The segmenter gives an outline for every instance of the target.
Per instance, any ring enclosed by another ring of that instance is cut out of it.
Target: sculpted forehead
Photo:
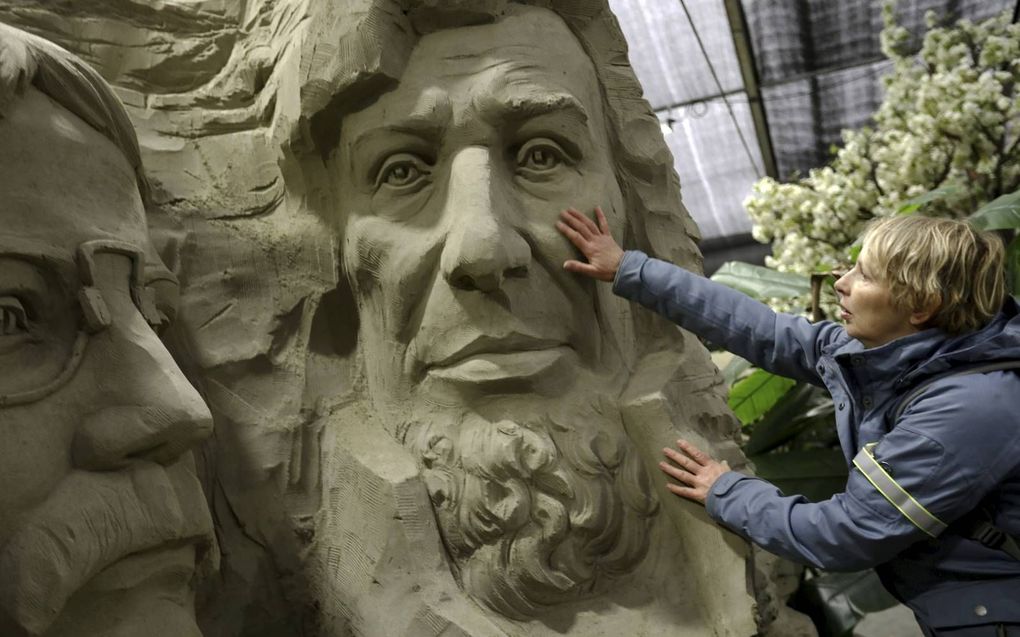
[[[426,35],[418,43],[396,89],[384,95],[371,107],[349,117],[344,126],[344,135],[349,138],[348,130],[375,124],[378,120],[393,121],[407,115],[435,118],[459,125],[466,118],[471,118],[491,100],[511,103],[523,99],[530,102],[557,101],[562,95],[571,95],[583,106],[590,120],[597,121],[601,111],[597,79],[592,62],[561,18],[550,10],[513,4],[514,11],[497,23],[443,30]]]
[[[0,119],[0,220],[6,234],[44,242],[72,250],[83,241],[100,238],[115,238],[142,246],[147,238],[144,215],[134,173],[127,161],[112,142],[71,113],[34,88],[29,88],[23,96],[16,98]]]

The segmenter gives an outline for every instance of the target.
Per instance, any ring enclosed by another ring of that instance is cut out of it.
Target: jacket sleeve
[[[1012,424],[1009,395],[1020,391],[1020,386],[1006,392],[1000,382],[996,389],[981,385],[978,379],[963,377],[942,382],[913,402],[892,430],[879,441],[873,452],[896,482],[931,514],[947,525],[972,510],[978,502],[1002,481],[1017,471],[1020,454],[1020,428]],[[812,503],[800,496],[785,497],[772,484],[734,472],[725,473],[712,487],[706,505],[710,517],[770,551],[793,560],[831,570],[856,570],[881,564],[929,534],[913,523],[876,488],[856,467],[851,471],[845,491],[824,502]]]
[[[652,258],[639,251],[626,251],[613,284],[614,294],[635,301],[699,336],[732,352],[771,372],[821,385],[816,366],[822,347],[845,335],[843,328],[835,323],[825,321],[813,324],[803,318],[775,312],[765,305],[737,291],[669,263]]]

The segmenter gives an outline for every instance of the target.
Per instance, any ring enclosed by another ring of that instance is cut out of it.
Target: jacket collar
[[[1009,359],[1020,360],[1020,307],[1012,297],[1008,297],[1001,311],[984,327],[976,331],[956,336],[949,335],[936,327],[896,339],[879,347],[867,349],[857,339],[841,340],[824,349],[822,353],[831,356],[848,375],[853,376],[862,387],[876,383],[897,388],[918,383],[924,378],[945,372],[955,366]]]

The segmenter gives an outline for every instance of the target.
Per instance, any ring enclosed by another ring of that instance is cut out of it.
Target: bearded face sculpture
[[[623,197],[615,175],[600,93],[592,62],[560,18],[546,9],[517,7],[495,24],[444,30],[424,36],[413,49],[399,85],[364,109],[345,117],[334,157],[340,191],[344,265],[362,317],[360,339],[372,403],[392,430],[420,459],[447,546],[468,591],[510,617],[528,617],[544,606],[596,592],[607,578],[633,568],[644,555],[657,502],[612,400],[623,391],[616,303],[561,268],[572,249],[553,227],[559,211],[573,204],[585,209],[604,204],[618,228],[623,228]]]

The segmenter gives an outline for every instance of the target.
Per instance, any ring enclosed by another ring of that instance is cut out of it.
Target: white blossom
[[[757,182],[744,204],[753,222],[752,235],[758,241],[772,243],[772,252],[765,265],[786,272],[812,273],[827,270],[848,259],[848,249],[869,219],[896,214],[906,201],[937,188],[956,188],[955,194],[925,204],[924,214],[962,218],[990,199],[1020,188],[1020,98],[1013,87],[1020,85],[1020,25],[1012,24],[1010,13],[976,24],[965,20],[948,27],[938,26],[937,15],[926,15],[928,30],[917,53],[904,53],[911,34],[895,22],[892,4],[883,6],[884,29],[881,34],[882,51],[893,63],[893,70],[883,79],[886,95],[869,128],[842,131],[842,145],[828,166],[810,170],[807,176],[792,183],[782,183],[768,177]],[[804,312],[808,299],[772,303],[778,309]],[[834,306],[830,300],[822,303],[830,309]]]

